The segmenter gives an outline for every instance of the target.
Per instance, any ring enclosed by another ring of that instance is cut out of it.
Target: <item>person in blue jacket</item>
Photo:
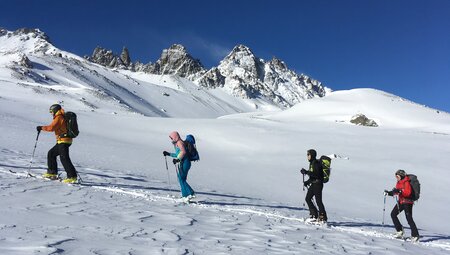
[[[170,156],[174,158],[172,163],[176,164],[179,163],[177,167],[177,174],[181,190],[182,197],[188,201],[195,197],[195,192],[187,182],[187,177],[189,170],[191,166],[191,162],[189,158],[183,141],[180,137],[179,132],[173,131],[169,136],[175,149],[174,154],[166,151],[162,151],[164,156]]]

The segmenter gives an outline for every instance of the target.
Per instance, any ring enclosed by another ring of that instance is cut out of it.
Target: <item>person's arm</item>
[[[42,126],[42,130],[49,132],[55,131],[57,128],[59,122],[59,118],[62,116],[58,116],[53,119],[52,123],[46,126]]]

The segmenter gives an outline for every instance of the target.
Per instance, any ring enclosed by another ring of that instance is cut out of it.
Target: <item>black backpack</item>
[[[327,156],[323,155],[322,155],[319,160],[322,166],[323,170],[323,183],[327,183],[329,180],[331,172],[331,158]]]
[[[190,161],[196,161],[200,160],[199,154],[197,150],[196,145],[195,139],[193,135],[187,135],[185,141],[184,139],[184,144],[186,151],[188,157]]]
[[[77,121],[77,117],[75,113],[71,112],[65,112],[64,117],[66,123],[67,129],[67,133],[63,136],[71,138],[75,138],[79,135],[79,131]]]
[[[420,198],[420,184],[419,180],[418,180],[416,175],[412,174],[408,174],[407,176],[408,176],[410,180],[410,184],[412,189],[411,196],[411,200],[416,201]]]

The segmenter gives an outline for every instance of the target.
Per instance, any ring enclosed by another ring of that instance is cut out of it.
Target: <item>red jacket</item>
[[[400,191],[401,192],[397,193],[399,198],[399,204],[405,204],[403,203],[409,204],[413,204],[414,202],[411,198],[412,193],[412,189],[410,184],[410,180],[408,176],[405,176],[404,178],[397,182],[396,187],[394,187]]]

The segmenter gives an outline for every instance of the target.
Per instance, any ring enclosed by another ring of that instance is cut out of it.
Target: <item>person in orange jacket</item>
[[[56,137],[57,142],[55,146],[48,151],[47,159],[48,161],[48,168],[47,172],[43,176],[44,178],[53,179],[57,179],[58,168],[57,165],[57,156],[59,156],[62,164],[67,174],[67,178],[62,181],[68,183],[73,183],[77,182],[77,173],[75,168],[73,165],[69,156],[69,148],[72,143],[72,138],[67,137],[67,127],[66,122],[64,118],[64,111],[60,104],[53,104],[49,110],[53,116],[53,120],[51,124],[46,126],[37,126],[37,131],[40,132],[41,130],[49,132],[54,132]]]
[[[412,190],[409,177],[407,176],[405,171],[400,169],[395,174],[397,181],[395,188],[390,191],[385,190],[385,195],[394,196],[394,195],[398,196],[398,200],[391,213],[391,217],[397,232],[396,231],[395,238],[403,238],[404,231],[402,226],[397,216],[400,212],[405,211],[406,218],[409,225],[411,229],[411,240],[415,242],[419,240],[419,233],[415,223],[412,216],[412,210],[414,202],[411,198],[412,194]]]

